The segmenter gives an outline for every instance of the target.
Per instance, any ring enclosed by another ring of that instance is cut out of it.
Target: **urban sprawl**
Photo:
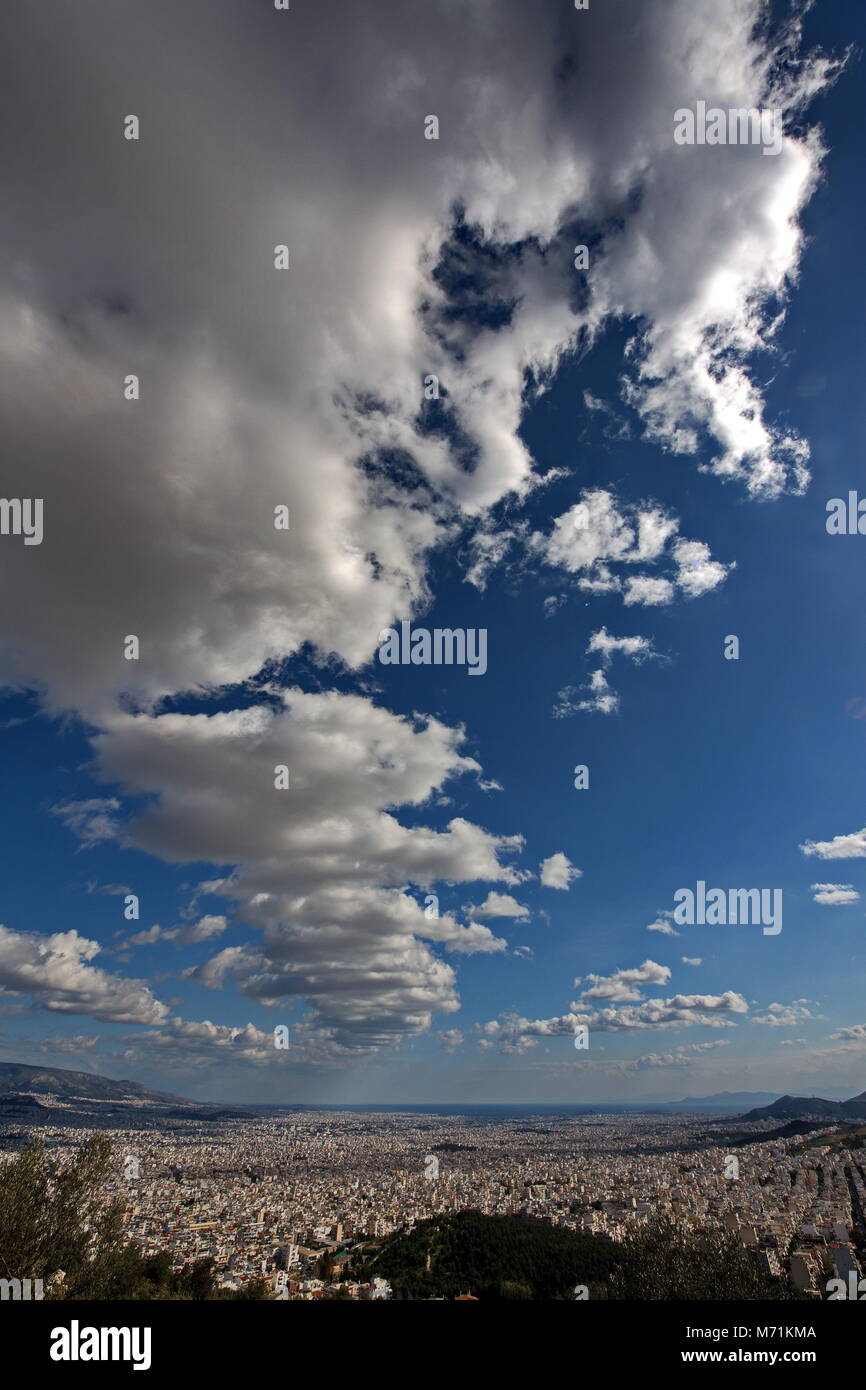
[[[97,1127],[114,1141],[114,1174],[105,1196],[122,1200],[127,1232],[148,1254],[168,1250],[176,1266],[212,1256],[221,1286],[234,1289],[262,1277],[279,1298],[313,1300],[339,1295],[362,1299],[390,1298],[388,1281],[353,1278],[389,1234],[441,1213],[472,1209],[491,1215],[518,1215],[618,1242],[656,1216],[668,1216],[695,1233],[721,1227],[735,1234],[767,1274],[788,1273],[800,1290],[824,1299],[828,1280],[859,1278],[856,1233],[866,1234],[866,1147],[850,1150],[818,1137],[760,1140],[762,1125],[747,1126],[756,1142],[731,1149],[707,1118],[690,1115],[591,1115],[511,1119],[380,1113],[279,1112],[268,1118],[159,1122],[145,1110],[123,1130]],[[27,1132],[60,1154],[71,1154],[94,1130],[40,1124]]]

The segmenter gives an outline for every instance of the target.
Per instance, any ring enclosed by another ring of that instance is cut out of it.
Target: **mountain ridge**
[[[810,1097],[783,1095],[769,1105],[752,1109],[741,1117],[745,1120],[754,1121],[769,1119],[799,1119],[812,1118],[848,1120],[866,1119],[866,1091],[843,1101],[833,1101],[814,1096]]]
[[[196,1106],[202,1104],[171,1093],[157,1091],[136,1082],[105,1077],[100,1074],[83,1072],[54,1067],[38,1067],[15,1063],[0,1063],[0,1097],[15,1094],[53,1095],[59,1099],[96,1101],[103,1100],[127,1102],[151,1102],[159,1105],[180,1103],[185,1105]]]
[[[746,1092],[736,1092],[724,1091],[706,1096],[695,1097],[691,1096],[679,1100],[659,1102],[660,1106],[667,1109],[720,1108],[729,1106],[733,1109],[739,1109],[744,1105],[771,1104],[779,1093],[768,1091]]]

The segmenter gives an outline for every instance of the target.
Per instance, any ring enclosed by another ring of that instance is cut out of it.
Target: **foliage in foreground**
[[[268,1298],[264,1283],[256,1281],[236,1293],[216,1288],[213,1259],[201,1259],[174,1272],[170,1254],[146,1255],[124,1235],[121,1203],[116,1201],[106,1206],[99,1195],[110,1168],[112,1144],[105,1136],[95,1136],[82,1145],[70,1165],[54,1164],[40,1143],[31,1144],[0,1168],[0,1279],[43,1279],[45,1299],[82,1300],[176,1300]],[[66,1275],[62,1283],[48,1283],[60,1270]]]

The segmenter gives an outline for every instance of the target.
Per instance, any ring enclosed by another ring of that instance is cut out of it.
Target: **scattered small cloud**
[[[565,853],[561,852],[556,852],[542,861],[540,867],[540,883],[545,887],[558,890],[568,890],[572,883],[582,876],[583,871],[573,865]]]
[[[805,855],[818,857],[827,860],[866,857],[866,826],[862,829],[845,835],[838,835],[827,841],[808,841],[800,845],[800,849]]]
[[[481,920],[489,918],[504,917],[518,919],[529,919],[530,911],[526,905],[520,903],[511,895],[491,890],[482,904],[469,907],[467,915],[473,920]]]
[[[810,886],[813,893],[815,902],[825,905],[838,905],[855,903],[859,901],[860,895],[851,884],[815,883]]]

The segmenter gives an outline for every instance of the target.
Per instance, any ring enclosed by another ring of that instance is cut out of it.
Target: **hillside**
[[[353,1269],[353,1277],[365,1279],[377,1274],[390,1282],[395,1299],[454,1299],[464,1293],[483,1301],[574,1300],[577,1285],[586,1285],[589,1300],[786,1300],[800,1297],[788,1280],[764,1275],[733,1233],[717,1229],[697,1235],[663,1219],[637,1226],[622,1244],[517,1216],[488,1216],[474,1210],[443,1214],[417,1223],[411,1231],[394,1233],[361,1269]]]
[[[771,1103],[775,1098],[776,1092],[721,1092],[702,1097],[687,1097],[678,1101],[662,1102],[659,1108],[670,1110],[711,1110],[740,1111],[750,1105],[754,1106]]]
[[[33,1116],[34,1118],[39,1114],[50,1115],[49,1108],[31,1095],[11,1093],[0,1095],[0,1118]]]
[[[0,1126],[5,1136],[0,1147],[9,1147],[10,1136],[5,1127],[15,1121],[28,1121],[32,1125],[48,1124],[61,1126],[114,1127],[135,1124],[151,1125],[187,1121],[205,1122],[226,1119],[247,1119],[251,1112],[245,1109],[189,1100],[171,1093],[157,1091],[133,1081],[112,1079],[96,1074],[51,1067],[37,1067],[13,1063],[0,1063]]]
[[[779,1119],[783,1120],[819,1118],[828,1120],[853,1121],[866,1118],[866,1092],[844,1101],[833,1101],[820,1098],[785,1095],[769,1105],[753,1109],[740,1118],[749,1121],[757,1121],[769,1119]]]
[[[50,1067],[36,1067],[13,1063],[0,1063],[0,1097],[14,1093],[31,1093],[54,1096],[59,1100],[84,1099],[129,1102],[150,1102],[156,1104],[197,1104],[176,1095],[155,1091],[138,1083],[124,1080],[118,1081],[95,1074]]]
[[[828,1133],[822,1132],[807,1139],[793,1151],[806,1152],[810,1149],[824,1146],[828,1147],[831,1152],[836,1153],[843,1149],[854,1149],[866,1146],[866,1125],[860,1125],[854,1124]]]
[[[792,1120],[772,1130],[728,1131],[723,1140],[730,1147],[742,1147],[757,1144],[764,1144],[779,1140],[817,1133],[822,1135],[826,1129],[827,1121],[814,1120]]]
[[[396,1297],[419,1299],[450,1298],[469,1292],[479,1298],[572,1299],[575,1286],[605,1280],[620,1259],[617,1247],[611,1242],[513,1216],[488,1217],[474,1210],[447,1214],[417,1223],[412,1231],[391,1236],[369,1266],[370,1271],[389,1280]]]

